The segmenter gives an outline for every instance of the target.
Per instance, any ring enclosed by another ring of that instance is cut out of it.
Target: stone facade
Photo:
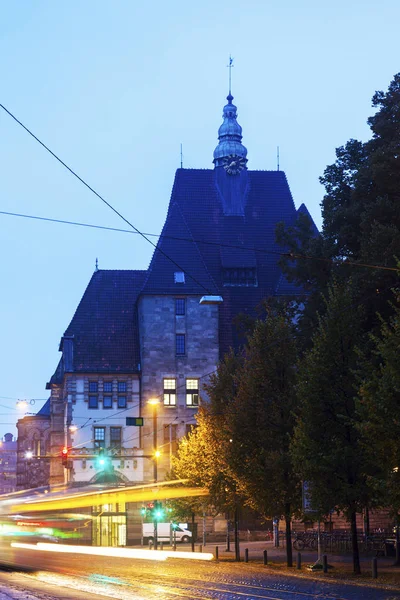
[[[3,440],[0,443],[0,494],[5,494],[13,492],[16,490],[16,476],[17,454],[17,441],[14,441],[12,433],[6,433]]]
[[[199,404],[206,399],[204,387],[210,373],[214,372],[217,366],[219,357],[218,332],[218,305],[199,305],[200,296],[183,296],[178,294],[174,296],[141,296],[138,305],[142,376],[142,413],[144,417],[143,446],[145,455],[152,455],[154,450],[153,435],[153,411],[157,409],[157,446],[161,453],[158,468],[158,479],[162,480],[170,467],[170,459],[176,447],[176,440],[184,436],[190,427],[195,424],[195,415]],[[188,404],[187,381],[198,381],[199,402],[195,397],[194,404]],[[152,460],[146,460],[145,465],[145,479],[151,482],[154,472]],[[184,335],[185,347],[183,354],[177,354],[176,335]],[[164,390],[165,380],[175,382],[175,399],[172,398],[174,389]],[[151,398],[160,400],[156,409],[147,403]],[[184,308],[177,311],[176,299],[184,300]]]
[[[26,416],[18,420],[17,425],[18,434],[17,445],[16,486],[17,490],[27,489],[49,485],[50,477],[50,418],[48,412],[42,410],[37,415],[31,416]]]

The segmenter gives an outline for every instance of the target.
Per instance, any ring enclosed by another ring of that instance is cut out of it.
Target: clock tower
[[[214,151],[214,158],[216,185],[222,200],[223,208],[225,216],[243,216],[246,202],[248,184],[247,169],[247,149],[242,143],[242,129],[237,120],[237,107],[232,103],[233,97],[230,91],[227,97],[228,102],[223,109],[223,122],[218,131],[218,136],[219,142]]]

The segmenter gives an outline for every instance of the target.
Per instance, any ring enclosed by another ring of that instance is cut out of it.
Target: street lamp
[[[159,399],[153,398],[148,400],[148,404],[150,404],[153,408],[153,453],[154,457],[153,468],[153,474],[154,482],[157,483],[158,473],[157,475],[158,460],[160,453],[158,450],[157,422],[157,411],[159,403]]]

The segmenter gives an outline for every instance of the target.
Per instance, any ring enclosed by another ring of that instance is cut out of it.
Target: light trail
[[[15,548],[60,553],[81,554],[119,558],[133,558],[158,561],[164,561],[170,558],[190,560],[207,561],[215,559],[212,553],[197,553],[177,551],[150,550],[127,548],[105,547],[53,544],[41,542],[34,544],[27,544],[14,542],[10,545]]]

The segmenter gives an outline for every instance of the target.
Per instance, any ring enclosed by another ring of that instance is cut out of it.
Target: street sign
[[[126,417],[126,426],[143,426],[144,422],[144,421],[143,417]]]

